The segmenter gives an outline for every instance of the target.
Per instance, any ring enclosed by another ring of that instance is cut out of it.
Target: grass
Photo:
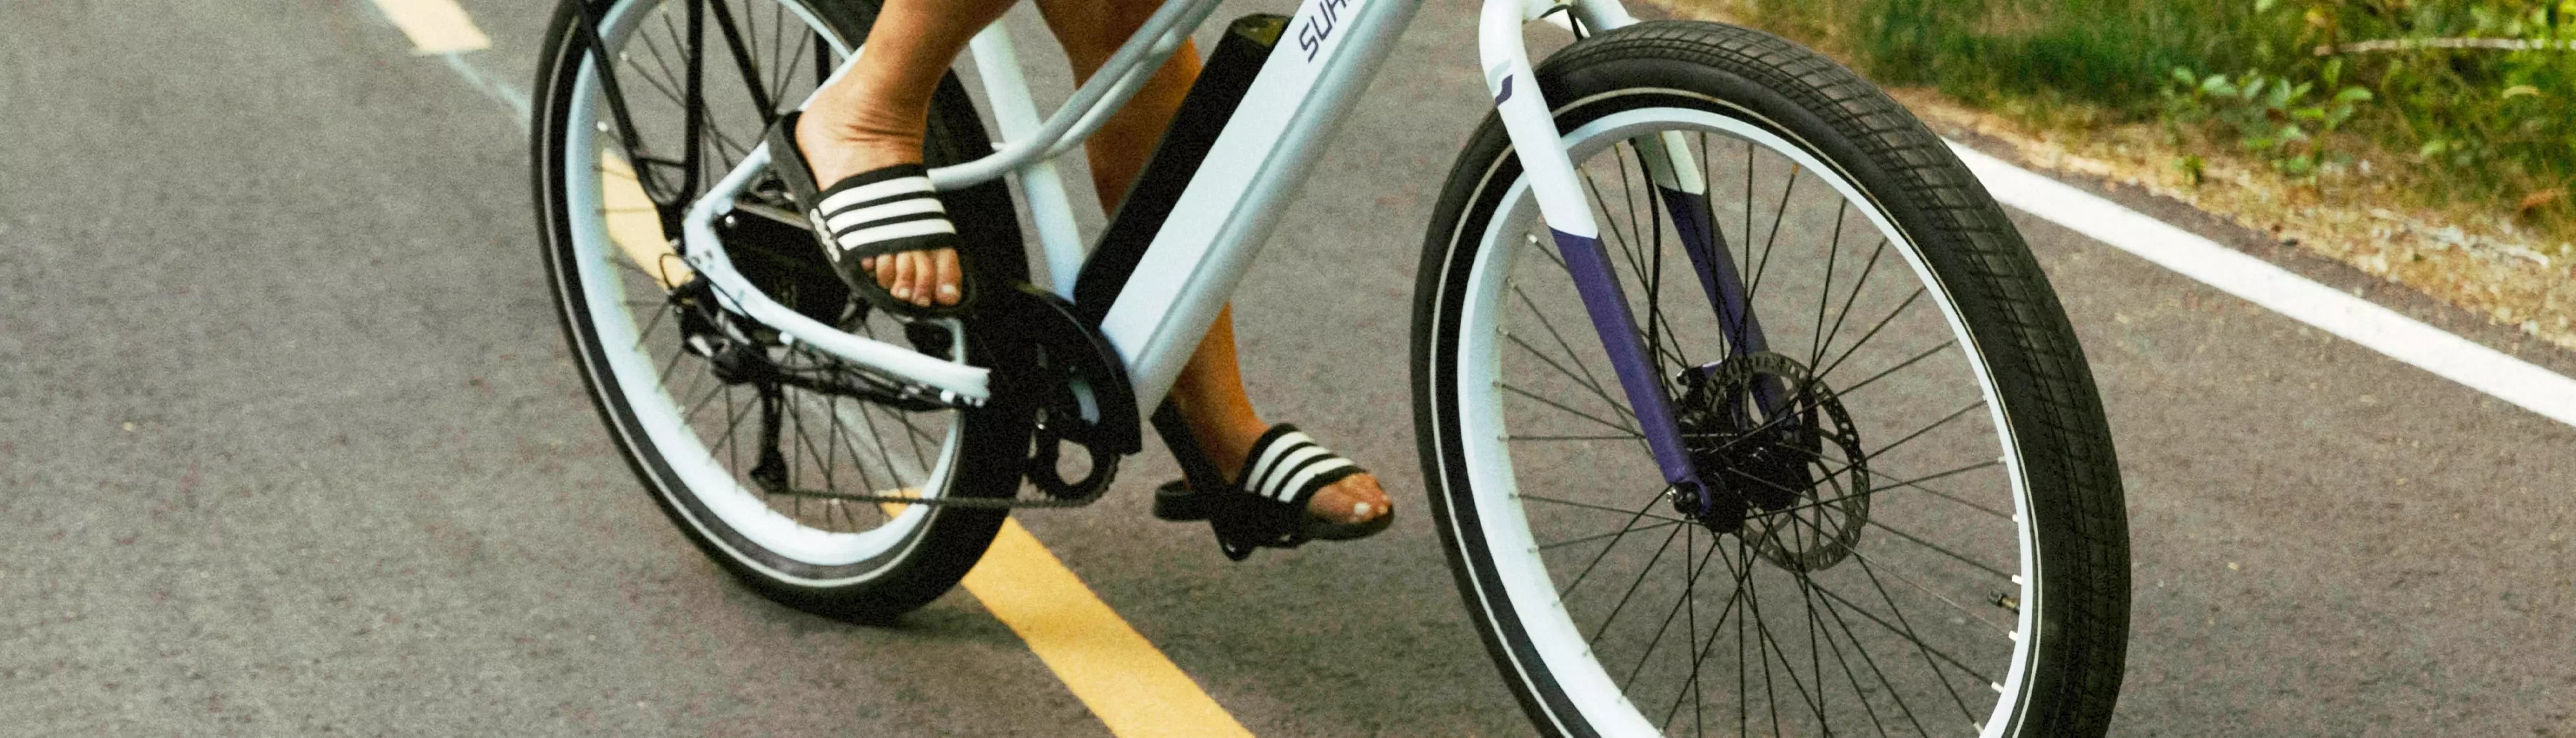
[[[2482,211],[2557,243],[2576,237],[2576,0],[1695,0],[1846,57],[1882,84],[1935,86],[1947,95],[2043,125],[2162,122],[2176,141],[2206,142],[2241,152],[2308,186],[2323,188],[2371,178],[2400,182],[2399,195],[2431,206]],[[2517,43],[2556,49],[2443,48]]]

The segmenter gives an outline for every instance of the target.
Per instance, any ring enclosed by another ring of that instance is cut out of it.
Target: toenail
[[[910,288],[906,287],[897,287],[891,290],[891,294],[896,298],[900,300],[910,300]]]
[[[941,296],[951,298],[956,298],[959,294],[959,288],[955,285],[949,285],[943,284],[938,287],[938,291]]]
[[[1366,519],[1374,508],[1368,503],[1363,502],[1354,504],[1353,509],[1353,515],[1362,519]]]

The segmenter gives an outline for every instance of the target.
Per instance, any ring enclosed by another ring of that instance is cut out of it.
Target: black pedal
[[[1156,490],[1151,512],[1157,519],[1174,522],[1193,522],[1209,520],[1221,502],[1215,498],[1223,492],[1200,492],[1191,487],[1186,479],[1176,479],[1162,485]]]

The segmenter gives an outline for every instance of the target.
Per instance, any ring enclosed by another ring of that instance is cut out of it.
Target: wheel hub
[[[1839,397],[1793,358],[1770,352],[1751,352],[1683,373],[1676,413],[1684,443],[1702,482],[1718,498],[1703,511],[1694,499],[1676,499],[1676,505],[1715,533],[1734,533],[1752,542],[1764,558],[1792,571],[1813,571],[1833,566],[1846,558],[1867,522],[1870,480],[1858,433]]]

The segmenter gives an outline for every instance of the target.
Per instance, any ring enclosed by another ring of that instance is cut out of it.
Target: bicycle
[[[1428,230],[1415,298],[1412,387],[1430,508],[1466,605],[1503,677],[1541,732],[1564,735],[1664,733],[2082,735],[2104,731],[2120,682],[2127,622],[2127,544],[2117,463],[2090,373],[2063,312],[2013,225],[1939,139],[1881,92],[1825,58],[1764,33],[1711,23],[1637,22],[1615,0],[1487,1],[1480,14],[1480,59],[1495,106],[1457,157]],[[1051,160],[1075,145],[1215,9],[1213,0],[1171,0],[1055,113],[1040,119],[1006,33],[988,28],[970,47],[1001,146],[954,70],[936,90],[927,156],[947,210],[1009,297],[962,320],[899,321],[867,310],[838,283],[773,175],[757,136],[863,46],[876,4],[811,0],[566,0],[557,12],[539,70],[534,176],[548,267],[569,343],[611,434],[661,509],[710,557],[769,598],[819,612],[873,621],[910,611],[956,584],[1012,508],[1081,506],[1099,498],[1151,426],[1181,461],[1190,486],[1221,484],[1159,401],[1333,130],[1419,5],[1401,0],[1303,0],[1292,16],[1251,15],[1230,25],[1153,160],[1088,257]],[[1539,20],[1575,34],[1572,44],[1533,66],[1521,33]],[[1285,544],[1222,516],[1212,522],[1229,556]],[[1028,208],[1047,282],[1031,286],[1019,206]]]

